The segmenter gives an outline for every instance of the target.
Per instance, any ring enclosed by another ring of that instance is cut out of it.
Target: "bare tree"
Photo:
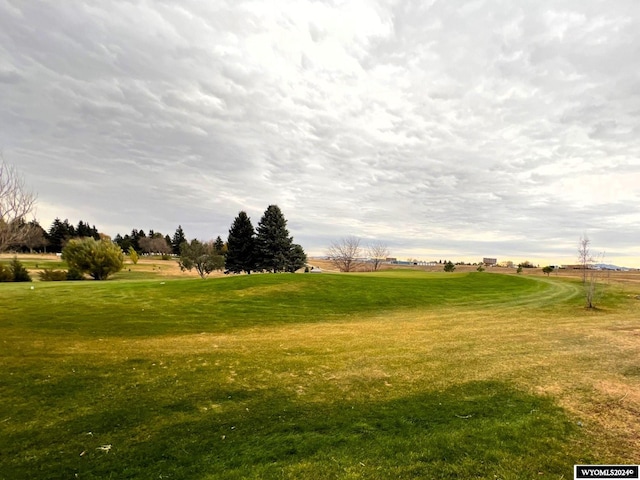
[[[144,253],[150,253],[167,254],[171,253],[171,247],[167,243],[165,238],[161,236],[154,236],[152,237],[144,237],[139,240],[139,245],[141,249]]]
[[[580,237],[578,247],[578,260],[582,270],[582,278],[583,284],[587,284],[587,271],[590,267],[593,261],[593,258],[590,251],[590,240],[586,234]]]
[[[34,249],[42,248],[47,246],[49,242],[46,238],[46,233],[43,228],[39,225],[37,221],[33,220],[22,227],[26,230],[24,237],[22,239],[22,244],[30,249],[30,253],[33,253]]]
[[[28,235],[28,229],[20,228],[25,220],[25,217],[31,213],[35,207],[36,195],[26,189],[23,178],[15,168],[14,166],[7,164],[2,156],[0,156],[0,253],[13,245],[20,243],[24,240],[23,236]]]
[[[585,307],[594,309],[603,289],[600,283],[600,276],[602,272],[594,266],[594,262],[602,263],[604,259],[604,253],[599,253],[596,258],[591,254],[590,247],[590,240],[586,234],[580,237],[578,248],[578,259],[582,269],[582,278],[585,297]]]
[[[347,236],[336,242],[333,242],[328,249],[327,256],[332,263],[342,272],[347,272],[354,271],[359,265],[358,259],[361,255],[360,240],[359,238],[352,236]]]
[[[377,271],[386,259],[390,255],[390,251],[388,247],[384,242],[376,241],[369,244],[367,248],[367,255],[371,264],[372,271]]]

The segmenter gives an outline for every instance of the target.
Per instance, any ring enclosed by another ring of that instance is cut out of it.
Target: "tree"
[[[139,242],[140,250],[144,253],[168,254],[172,252],[172,248],[167,244],[166,240],[163,236],[158,234],[154,234],[154,236],[149,236],[140,238]]]
[[[347,272],[354,271],[359,265],[359,257],[361,256],[360,239],[353,236],[349,236],[343,238],[340,240],[331,244],[327,252],[328,259],[342,272]]]
[[[238,273],[245,272],[249,274],[256,269],[255,238],[255,232],[250,220],[245,211],[241,211],[235,219],[229,231],[225,264],[225,268],[232,273]]]
[[[80,239],[71,239],[64,248],[62,252],[62,259],[66,261],[70,270],[88,274],[96,280],[103,280],[112,274],[121,270],[124,265],[124,255],[119,246],[112,242],[104,239],[99,241],[91,237]]]
[[[75,228],[69,222],[66,218],[63,222],[57,217],[53,222],[49,230],[47,237],[50,247],[50,251],[56,253],[60,253],[67,242],[67,241],[76,236]]]
[[[27,231],[18,227],[33,210],[36,202],[36,196],[25,187],[24,179],[14,167],[6,163],[1,155],[0,158],[0,252],[4,251],[13,245],[22,242],[23,238]]]
[[[33,220],[24,226],[28,229],[23,239],[23,245],[29,249],[30,254],[35,250],[44,248],[46,252],[46,246],[48,245],[48,241],[46,238],[47,233],[40,225],[36,220]]]
[[[585,235],[579,238],[578,251],[578,260],[581,266],[582,272],[582,279],[585,297],[585,306],[588,308],[595,308],[597,298],[599,291],[599,271],[593,265],[596,260],[591,253],[590,248],[590,239]],[[596,257],[598,262],[603,262],[604,256],[603,252]]]
[[[367,256],[369,257],[373,271],[377,271],[385,260],[390,256],[390,252],[388,247],[386,244],[379,241],[375,241],[368,245],[367,250]]]
[[[217,236],[214,242],[214,247],[216,251],[219,255],[224,255],[226,251],[226,246],[223,240],[222,240],[220,236]]]
[[[453,272],[456,268],[452,261],[448,261],[444,264],[444,266],[443,268],[445,272]]]
[[[257,266],[259,270],[266,270],[275,273],[286,271],[289,265],[289,257],[291,253],[293,239],[289,235],[289,233],[286,227],[287,222],[278,205],[270,205],[265,211],[256,229],[256,256]]]
[[[542,272],[548,276],[553,272],[554,268],[550,266],[546,266],[542,268]]]
[[[292,273],[302,268],[306,265],[307,259],[306,254],[301,246],[297,244],[292,244],[288,259],[286,271]]]
[[[180,257],[178,262],[182,271],[196,269],[201,278],[205,278],[210,273],[215,270],[222,270],[225,264],[224,257],[216,253],[213,242],[203,243],[195,239],[189,243],[185,242],[181,243]]]
[[[582,280],[584,286],[587,282],[587,271],[590,267],[594,260],[591,254],[590,249],[590,238],[585,234],[580,237],[578,247],[578,261],[581,266],[582,274]]]
[[[100,238],[97,230],[95,226],[90,226],[88,222],[83,222],[81,219],[75,229],[75,234],[72,236],[82,238],[87,237],[91,237],[97,240]]]
[[[175,232],[173,237],[171,241],[172,251],[174,254],[179,255],[180,253],[180,248],[183,242],[184,243],[188,241],[180,224]]]

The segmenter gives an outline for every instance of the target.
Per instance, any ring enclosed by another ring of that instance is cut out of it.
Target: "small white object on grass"
[[[32,286],[30,288],[31,290],[35,290],[33,289],[36,287]]]

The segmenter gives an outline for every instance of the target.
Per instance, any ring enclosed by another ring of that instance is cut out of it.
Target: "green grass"
[[[359,275],[254,275],[205,280],[124,280],[0,285],[0,479],[117,478],[213,479],[218,478],[570,478],[574,462],[633,462],[635,427],[602,435],[602,428],[633,417],[640,376],[636,374],[638,348],[625,333],[634,326],[633,303],[628,294],[611,287],[600,312],[583,310],[578,284],[569,281],[488,274],[429,274],[410,272]],[[634,393],[620,402],[617,387]],[[605,389],[593,379],[608,380]],[[626,339],[612,345],[611,338]]]
[[[16,287],[11,294],[14,301],[9,311],[24,324],[35,330],[69,330],[75,334],[111,336],[138,336],[230,331],[234,329],[279,324],[319,322],[344,319],[370,313],[377,314],[405,309],[444,308],[449,306],[478,308],[481,304],[491,309],[493,303],[516,306],[536,304],[540,309],[545,306],[550,283],[543,281],[532,281],[522,277],[474,274],[418,274],[410,273],[349,276],[331,275],[256,275],[195,282],[191,279],[175,281],[111,282],[90,282],[57,284],[41,283],[31,290],[29,286]]]

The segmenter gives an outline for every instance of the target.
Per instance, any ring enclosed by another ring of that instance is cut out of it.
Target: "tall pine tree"
[[[68,240],[76,236],[75,229],[69,222],[67,218],[62,222],[58,217],[53,222],[48,232],[47,239],[49,242],[51,252],[60,253]]]
[[[215,250],[218,255],[223,255],[225,252],[225,244],[221,238],[220,236],[217,236],[214,242],[214,246]]]
[[[293,243],[286,226],[287,222],[280,209],[277,205],[270,205],[264,213],[257,227],[256,246],[258,269],[270,271],[274,273],[283,272],[290,270],[290,259]]]
[[[172,250],[175,255],[180,255],[180,247],[182,243],[187,242],[187,240],[181,225],[179,225],[175,232],[173,237],[171,240],[171,244]]]
[[[229,231],[227,245],[228,249],[226,255],[225,264],[225,268],[232,273],[238,273],[245,272],[249,274],[256,269],[255,248],[255,232],[250,220],[245,211],[241,211],[235,219]]]

